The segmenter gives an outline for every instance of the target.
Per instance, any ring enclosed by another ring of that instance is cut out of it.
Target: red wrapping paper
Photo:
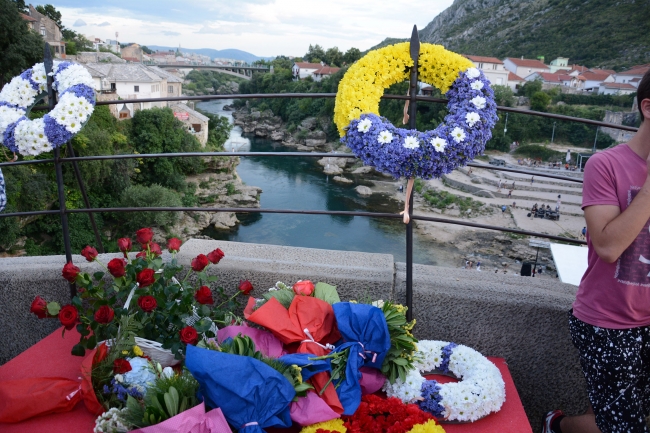
[[[289,347],[291,352],[300,353],[310,353],[318,356],[327,355],[331,350],[321,347],[329,344],[333,344],[341,338],[337,327],[334,313],[330,304],[320,299],[306,296],[295,296],[288,310],[273,297],[261,307],[250,314],[248,320],[264,327],[269,330],[284,344]],[[322,395],[323,400],[338,414],[344,412],[334,386],[328,386]],[[321,391],[330,378],[328,373],[323,372],[313,376],[310,381],[317,392]],[[308,335],[304,329],[308,330]]]

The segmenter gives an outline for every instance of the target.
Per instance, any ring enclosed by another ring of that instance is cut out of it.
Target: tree
[[[24,0],[12,0],[15,4],[19,12],[26,13],[28,12],[28,9],[26,5]]]
[[[534,80],[528,81],[519,89],[519,95],[525,96],[530,98],[533,94],[542,90],[542,84],[541,80]]]
[[[57,25],[62,32],[64,28],[61,21],[62,17],[61,12],[57,11],[54,6],[50,4],[43,5],[45,6],[38,5],[35,9],[40,13],[48,17],[54,21]]]
[[[319,62],[325,58],[325,52],[323,48],[317,44],[313,47],[310,43],[308,51],[304,57],[304,61],[312,63],[316,63]]]
[[[345,53],[343,59],[345,63],[349,65],[355,62],[361,58],[361,53],[359,49],[352,47]]]
[[[2,61],[0,61],[0,88],[13,77],[19,74],[24,70],[43,60],[44,41],[41,36],[30,30],[20,15],[16,2],[9,0],[0,0],[0,53],[2,53]]]
[[[546,111],[548,106],[551,101],[551,97],[546,93],[542,91],[538,91],[530,97],[531,109],[537,111]]]
[[[148,54],[152,54],[154,52],[146,46],[141,46],[141,50],[142,49],[144,53]]]
[[[509,87],[501,85],[493,85],[492,88],[494,92],[495,98],[497,105],[501,106],[512,107],[514,106],[514,95],[512,91]]]
[[[336,46],[327,50],[325,54],[324,60],[327,65],[334,66],[341,66],[343,62],[343,54]]]

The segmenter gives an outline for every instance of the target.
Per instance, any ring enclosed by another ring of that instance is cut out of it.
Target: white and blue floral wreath
[[[55,62],[53,69],[53,87],[58,93],[59,99],[53,110],[46,114],[43,118],[31,120],[27,117],[32,107],[47,96],[47,79],[44,64],[40,63],[25,71],[5,85],[0,92],[0,143],[16,153],[34,156],[61,146],[77,134],[92,115],[95,103],[94,81],[91,75],[83,66],[67,62]]]

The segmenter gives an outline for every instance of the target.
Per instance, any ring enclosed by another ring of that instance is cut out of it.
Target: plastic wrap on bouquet
[[[256,349],[268,357],[278,358],[284,354],[282,343],[271,333],[260,329],[247,326],[236,326],[232,325],[219,329],[217,335],[217,339],[220,344],[228,338],[233,338],[241,334],[251,338],[255,345]]]
[[[218,408],[206,412],[204,402],[193,408],[183,412],[158,424],[151,426],[131,431],[131,433],[230,433],[232,432],[221,410]]]
[[[360,370],[362,374],[362,377],[360,381],[360,385],[362,394],[363,395],[373,394],[381,389],[386,381],[386,377],[379,370],[372,368],[367,367],[363,366]]]
[[[229,423],[243,433],[263,432],[264,427],[291,427],[290,404],[295,396],[295,390],[288,380],[277,371],[258,360],[248,357],[207,350],[187,345],[185,365],[200,384],[200,390],[208,406],[220,408]]]
[[[328,354],[333,346],[330,346],[341,338],[337,327],[334,312],[330,304],[320,299],[307,296],[295,296],[288,310],[273,297],[261,307],[250,314],[248,320],[269,329],[281,341],[287,345],[298,345],[294,352],[303,353],[310,353],[320,356]],[[343,413],[343,408],[333,387],[327,386],[321,397],[337,413]],[[311,382],[318,394],[330,380],[329,374],[325,373],[313,375]]]
[[[52,377],[29,378],[7,381],[0,381],[0,423],[14,423],[38,416],[71,411],[79,401],[83,400],[88,410],[95,415],[99,415],[105,411],[97,399],[91,381],[91,373],[95,351],[91,351],[81,364],[82,383],[68,378]]]

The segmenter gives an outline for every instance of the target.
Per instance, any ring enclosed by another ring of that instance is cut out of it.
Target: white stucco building
[[[325,65],[321,63],[295,62],[292,67],[292,73],[294,77],[300,79],[304,79],[310,76],[312,76],[315,71],[320,69]]]
[[[475,67],[481,70],[492,85],[499,85],[508,86],[508,74],[509,72],[505,67],[503,62],[497,58],[480,56],[465,55],[463,56],[472,61]]]
[[[506,58],[503,62],[505,68],[509,71],[520,77],[526,77],[536,72],[550,72],[549,67],[542,62],[538,60],[529,59],[525,59],[522,57],[521,59],[515,58]]]

